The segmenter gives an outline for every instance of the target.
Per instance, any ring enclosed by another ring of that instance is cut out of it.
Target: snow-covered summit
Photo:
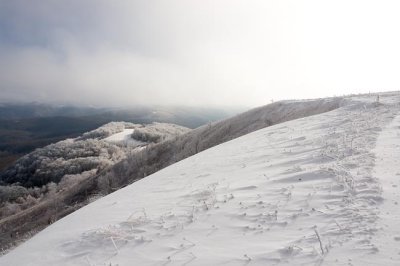
[[[377,103],[376,95],[349,97],[341,108],[329,112],[303,118],[268,127],[209,149],[175,164],[88,205],[55,223],[0,259],[0,265],[234,265],[399,265],[400,259],[398,245],[400,238],[399,228],[400,216],[397,208],[400,167],[397,161],[399,157],[400,93],[381,94]]]

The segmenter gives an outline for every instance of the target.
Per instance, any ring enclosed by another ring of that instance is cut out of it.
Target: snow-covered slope
[[[349,98],[346,105],[333,111],[288,122],[265,128],[207,150],[164,169],[108,196],[94,202],[55,223],[0,259],[0,265],[227,265],[400,265],[398,249],[395,245],[400,238],[398,234],[399,212],[397,206],[400,165],[396,164],[399,141],[399,94],[390,93],[380,96],[380,103],[374,103],[376,96],[361,96]]]
[[[114,142],[126,141],[129,137],[130,139],[130,135],[133,133],[134,129],[124,129],[124,130],[118,133],[112,135],[104,139],[105,141]]]
[[[104,141],[112,143],[121,144],[125,146],[131,147],[132,146],[133,147],[141,145],[145,145],[148,143],[141,142],[134,139],[131,136],[135,129],[124,129],[124,130],[118,133],[112,135],[104,139]]]

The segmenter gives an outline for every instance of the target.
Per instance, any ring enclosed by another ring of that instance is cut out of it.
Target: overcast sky
[[[311,98],[374,91],[396,90],[400,89],[400,1],[349,1],[312,1],[192,0],[139,1],[99,0],[0,0],[0,100],[12,100],[120,106],[139,104],[227,105],[256,106],[268,103],[273,99]]]

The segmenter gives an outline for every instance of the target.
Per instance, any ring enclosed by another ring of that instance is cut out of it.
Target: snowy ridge
[[[374,103],[375,96],[368,96],[349,98],[346,105],[330,112],[291,121],[265,128],[207,150],[164,169],[81,209],[57,222],[14,250],[0,258],[0,265],[229,265],[384,265],[399,265],[398,257],[389,258],[379,255],[385,248],[383,241],[379,241],[380,234],[391,235],[390,226],[383,227],[380,210],[387,202],[387,192],[382,193],[379,165],[375,166],[376,151],[380,147],[375,147],[379,134],[394,118],[398,119],[400,96],[394,93],[381,95],[380,103]],[[400,166],[391,164],[392,172],[400,172]],[[395,134],[389,141],[399,141]]]

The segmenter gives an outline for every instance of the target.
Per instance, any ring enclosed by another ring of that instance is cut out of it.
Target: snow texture
[[[400,96],[397,92],[380,95],[379,104],[375,95],[349,97],[344,106],[330,112],[291,121],[265,128],[207,150],[175,164],[90,204],[53,224],[14,250],[0,258],[0,265],[189,265],[399,265],[399,190],[400,170],[399,157]]]

